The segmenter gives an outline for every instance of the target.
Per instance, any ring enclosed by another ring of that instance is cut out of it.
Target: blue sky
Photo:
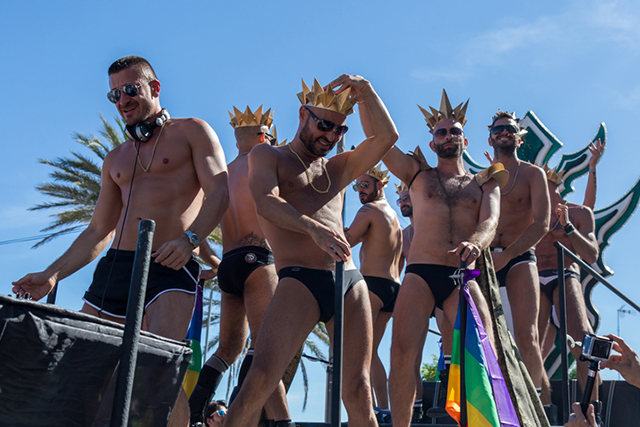
[[[488,148],[486,126],[497,109],[516,111],[519,118],[531,109],[564,144],[563,152],[574,152],[584,147],[604,121],[608,129],[608,146],[599,168],[598,209],[614,202],[640,178],[640,150],[635,122],[640,104],[640,4],[632,1],[446,2],[417,0],[402,2],[301,2],[287,1],[263,2],[90,2],[4,1],[0,6],[1,67],[0,72],[0,179],[4,183],[0,208],[0,241],[38,235],[50,222],[49,213],[26,211],[44,199],[34,188],[47,180],[51,169],[36,162],[38,158],[52,159],[80,148],[71,138],[72,132],[97,133],[101,114],[110,119],[118,113],[105,97],[108,87],[107,66],[119,57],[136,53],[152,62],[162,84],[161,101],[174,117],[196,116],[209,122],[219,135],[229,162],[236,152],[227,112],[233,105],[272,108],[280,139],[292,139],[296,129],[300,78],[310,82],[316,76],[324,85],[342,73],[359,74],[370,80],[386,104],[400,132],[399,147],[407,152],[420,144],[432,164],[435,158],[426,147],[428,132],[417,104],[438,106],[443,87],[454,104],[470,99],[465,131],[470,143],[468,151],[475,160],[483,160],[482,153]],[[68,247],[75,236],[71,234],[33,251],[30,242],[0,245],[0,292],[10,293],[10,281],[47,266]],[[615,274],[610,281],[634,300],[640,301],[635,269],[640,222],[637,215],[612,240],[604,258]],[[311,395],[308,411],[300,414],[302,387],[295,383],[290,396],[291,412],[295,420],[322,420],[325,380],[322,368],[311,367]],[[60,283],[59,305],[79,310],[81,296],[91,279],[93,264]],[[616,332],[617,310],[624,303],[599,286],[593,298],[604,318],[599,333]],[[627,316],[620,321],[621,334],[640,351],[640,335],[634,327],[640,318]],[[364,139],[356,116],[349,118],[348,147]],[[348,191],[347,223],[352,219],[360,205],[355,193]],[[582,202],[584,177],[568,200]],[[425,356],[436,352],[435,339],[428,339]],[[388,366],[388,336],[382,355]],[[393,186],[388,186],[387,197],[394,201]]]

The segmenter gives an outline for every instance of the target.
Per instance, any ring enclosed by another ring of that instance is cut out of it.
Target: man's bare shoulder
[[[251,149],[249,156],[252,162],[256,163],[260,163],[266,161],[274,161],[283,156],[283,147],[275,147],[268,144],[258,144]]]
[[[544,170],[538,166],[525,161],[520,161],[520,173],[527,177],[529,181],[533,181],[537,180],[546,179],[546,176]]]
[[[382,207],[377,205],[377,204],[371,202],[363,205],[358,211],[358,215],[366,216],[371,217],[375,216],[377,214],[382,213]]]

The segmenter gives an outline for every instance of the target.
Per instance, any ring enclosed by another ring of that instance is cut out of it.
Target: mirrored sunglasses
[[[396,202],[398,206],[399,206],[403,205],[401,204],[411,199],[409,195],[405,195],[405,196],[398,198]]]
[[[130,97],[134,97],[138,95],[140,86],[137,84],[126,84],[119,89],[115,88],[107,93],[107,98],[114,104],[118,102],[121,97],[121,92],[125,94]]]

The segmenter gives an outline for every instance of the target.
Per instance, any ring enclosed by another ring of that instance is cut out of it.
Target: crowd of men
[[[213,268],[202,273],[210,278],[216,275],[222,292],[219,346],[203,367],[190,401],[181,393],[168,424],[173,426],[215,422],[231,426],[256,426],[263,410],[273,426],[292,426],[282,379],[285,370],[318,322],[323,322],[332,338],[336,262],[344,262],[344,320],[343,401],[352,426],[376,426],[376,411],[392,414],[394,426],[407,426],[420,415],[422,388],[419,370],[430,317],[435,316],[443,336],[444,352],[449,355],[458,302],[457,284],[451,277],[464,261],[470,268],[489,247],[499,285],[505,287],[514,316],[514,338],[543,404],[550,405],[550,388],[543,364],[551,307],[557,303],[557,277],[562,273],[567,280],[568,333],[577,338],[590,331],[576,265],[566,260],[567,270],[558,274],[553,243],[558,240],[590,264],[599,256],[591,208],[563,201],[558,189],[562,176],[518,159],[517,152],[525,132],[514,114],[499,111],[489,122],[489,145],[494,148],[491,167],[475,176],[466,171],[461,157],[468,144],[464,131],[467,104],[452,108],[445,91],[439,108],[422,109],[431,136],[428,146],[437,155],[437,165],[429,166],[419,148],[407,155],[394,146],[399,134],[385,106],[369,81],[360,76],[342,75],[324,87],[315,81],[311,88],[303,83],[298,130],[289,144],[279,144],[270,133],[274,116],[270,110],[235,110],[230,114],[238,149],[237,157],[227,165],[218,137],[208,124],[196,118],[172,119],[159,102],[160,84],[151,65],[143,58],[132,56],[119,59],[109,67],[109,97],[123,118],[129,139],[106,156],[103,166],[101,191],[90,224],[59,259],[42,272],[32,273],[13,283],[15,292],[41,299],[60,281],[93,260],[111,243],[108,254],[101,260],[84,298],[82,312],[123,323],[139,219],[152,218],[157,224],[153,244],[153,259],[145,303],[144,330],[182,341],[192,313],[199,272],[194,253]],[[239,382],[227,414],[212,411],[209,404],[226,370],[241,355],[249,329],[251,345],[240,370]],[[366,139],[352,149],[326,158],[348,129],[345,121],[356,105]],[[469,281],[470,292],[491,342],[495,341],[489,308],[476,281]],[[384,194],[390,172],[400,180],[397,205],[411,224],[404,230]],[[342,217],[345,191],[353,182],[363,206],[347,228]],[[394,315],[389,380],[377,351],[390,316]],[[223,256],[218,260],[205,239],[219,223],[222,231]],[[359,270],[351,257],[351,247],[361,244]],[[595,166],[604,146],[592,150],[593,186],[595,182]],[[587,366],[578,365],[580,385],[585,385]],[[439,376],[446,382],[447,368]]]

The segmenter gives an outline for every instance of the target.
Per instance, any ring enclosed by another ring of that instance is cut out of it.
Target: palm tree
[[[52,215],[56,219],[53,224],[40,231],[55,231],[35,244],[32,248],[36,248],[58,236],[72,232],[87,225],[94,211],[100,189],[101,166],[108,152],[123,143],[124,127],[123,122],[116,118],[116,122],[120,132],[113,126],[108,123],[104,117],[100,115],[103,125],[100,134],[106,139],[106,143],[93,135],[85,135],[75,132],[73,139],[89,149],[100,158],[99,163],[83,154],[71,151],[72,156],[59,158],[54,160],[38,159],[40,163],[52,166],[56,169],[50,175],[52,182],[41,184],[35,188],[39,191],[55,199],[55,201],[41,203],[28,210],[36,210],[66,208]]]
[[[72,151],[70,157],[60,157],[54,160],[38,159],[40,163],[54,167],[54,171],[50,174],[51,182],[42,184],[36,187],[38,191],[53,198],[54,201],[41,203],[28,210],[54,209],[58,211],[51,216],[56,219],[52,224],[40,231],[53,231],[33,246],[34,249],[61,235],[70,233],[86,226],[90,221],[100,192],[102,164],[107,154],[125,141],[124,124],[120,118],[115,118],[116,125],[111,125],[101,114],[102,128],[98,131],[105,141],[93,135],[86,135],[74,132],[73,139],[90,150],[98,157],[98,161],[88,156]],[[215,325],[219,323],[220,290],[216,279],[205,282],[205,288],[211,289],[211,305],[216,308],[205,314],[204,323]],[[307,339],[304,346],[318,358],[325,359],[324,354],[314,341]],[[329,339],[323,324],[318,324],[312,333],[328,346]],[[222,238],[219,226],[208,236],[210,242],[221,246]],[[303,409],[307,400],[308,380],[304,362],[301,362],[305,394]],[[207,350],[217,345],[219,336],[215,336],[204,346]],[[233,366],[232,372],[239,373],[240,359]]]

